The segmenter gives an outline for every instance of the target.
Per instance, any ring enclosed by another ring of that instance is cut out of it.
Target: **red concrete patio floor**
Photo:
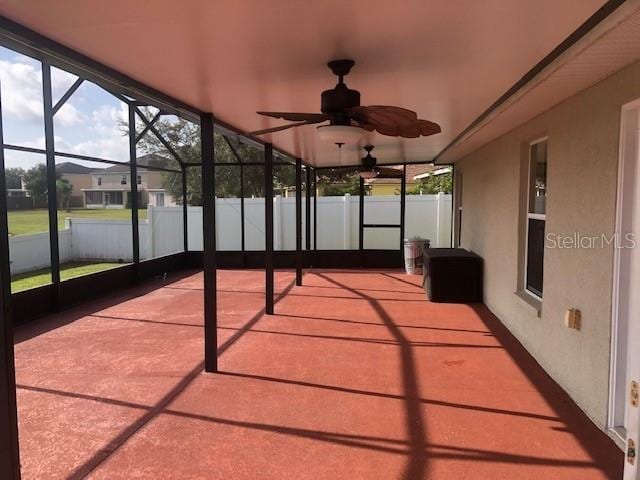
[[[202,273],[150,284],[19,328],[16,349],[21,455],[24,478],[173,479],[576,479],[619,478],[623,461],[621,453],[569,400],[483,306],[427,303],[416,277],[385,271],[316,271],[306,274],[304,287],[294,287],[292,272],[277,272],[276,284],[279,295],[275,316],[263,316],[262,271],[220,271],[219,276],[219,345],[221,374],[203,374],[202,309]]]

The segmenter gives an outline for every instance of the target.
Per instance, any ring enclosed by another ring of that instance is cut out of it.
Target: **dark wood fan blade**
[[[261,115],[276,118],[282,119],[290,121],[308,121],[319,122],[324,121],[329,119],[329,116],[321,113],[306,113],[284,112],[272,112],[258,111],[257,113]]]
[[[319,120],[317,121],[306,121],[293,123],[269,128],[251,132],[248,132],[252,135],[256,136],[285,130],[291,128],[305,125],[309,125],[313,124],[320,123],[325,120]]]
[[[407,138],[416,138],[420,136],[427,136],[442,132],[439,125],[430,121],[418,119],[417,114],[410,110],[399,107],[389,106],[361,106],[350,109],[349,113],[354,120],[359,123],[362,128],[370,131],[374,130],[383,135]]]

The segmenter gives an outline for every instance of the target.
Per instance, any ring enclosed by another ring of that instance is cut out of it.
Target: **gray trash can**
[[[423,253],[425,249],[430,247],[430,241],[427,239],[418,238],[404,239],[404,250],[405,268],[407,274],[422,274],[423,268]]]

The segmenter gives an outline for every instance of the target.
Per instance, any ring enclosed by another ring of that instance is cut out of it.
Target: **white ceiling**
[[[479,1],[421,0],[417,1],[327,0],[318,1],[280,0],[190,1],[158,0],[151,2],[119,0],[0,0],[0,14],[201,110],[213,112],[216,117],[246,132],[283,123],[255,115],[256,110],[319,112],[320,92],[335,85],[335,79],[325,65],[329,59],[352,58],[357,62],[346,84],[362,92],[362,105],[397,105],[417,111],[420,117],[439,123],[443,133],[431,137],[403,140],[377,135],[368,140],[376,146],[375,155],[381,163],[430,161],[470,123],[600,7],[604,0],[487,0]],[[277,147],[316,165],[357,164],[363,152],[357,148],[340,150],[317,139],[314,125],[263,136]]]
[[[504,134],[532,118],[542,113],[567,98],[593,85],[628,65],[640,59],[640,1],[633,0],[626,3],[545,69],[523,88],[453,146],[438,157],[438,163],[452,163],[477,149],[491,140]]]

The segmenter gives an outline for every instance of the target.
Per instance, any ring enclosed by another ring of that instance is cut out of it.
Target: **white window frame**
[[[543,301],[543,297],[530,290],[527,285],[528,257],[529,224],[531,220],[541,220],[545,222],[545,232],[546,230],[546,199],[545,202],[545,213],[543,214],[531,213],[531,194],[530,190],[531,186],[532,160],[531,155],[532,147],[537,144],[547,142],[547,168],[548,166],[548,136],[544,136],[529,143],[528,150],[528,158],[527,165],[528,171],[526,188],[527,200],[527,204],[525,232],[525,245],[524,258],[523,281],[523,291],[538,301]]]

